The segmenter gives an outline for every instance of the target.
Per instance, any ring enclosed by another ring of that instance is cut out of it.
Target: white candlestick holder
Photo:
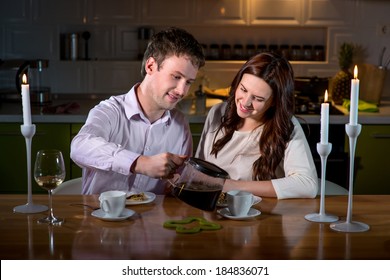
[[[363,232],[369,230],[370,227],[366,224],[360,222],[352,221],[353,187],[354,179],[354,165],[355,153],[357,138],[361,131],[361,125],[359,124],[354,125],[346,124],[346,132],[349,137],[350,155],[349,185],[348,204],[347,216],[346,221],[341,221],[336,223],[332,223],[329,227],[333,230],[341,232]]]
[[[325,212],[325,186],[326,168],[327,158],[330,153],[332,149],[332,144],[330,143],[325,144],[319,143],[317,143],[317,151],[321,158],[321,184],[320,205],[320,209],[319,213],[315,213],[307,214],[304,219],[314,222],[334,222],[338,220],[338,216],[327,214]]]
[[[27,182],[28,186],[27,195],[27,202],[26,204],[14,207],[14,212],[23,213],[37,213],[42,212],[48,210],[48,207],[45,205],[34,204],[32,200],[32,184],[31,180],[32,176],[31,171],[31,150],[32,138],[35,134],[36,128],[34,124],[30,125],[21,125],[21,132],[25,139],[26,144],[27,164]]]

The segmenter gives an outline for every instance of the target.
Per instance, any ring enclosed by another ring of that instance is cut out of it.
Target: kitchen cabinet
[[[63,61],[54,61],[48,69],[52,78],[52,92],[69,93],[73,93],[90,92],[96,94],[117,94],[126,93],[136,83],[141,81],[141,76],[140,72],[141,66],[141,61]]]
[[[135,0],[113,0],[109,1],[101,0],[69,0],[63,1],[41,0],[32,1],[33,13],[33,20],[40,23],[76,24],[109,23],[121,23],[136,22],[138,19],[138,9],[139,1]]]
[[[31,1],[31,5],[33,10],[33,18],[35,22],[40,23],[53,23],[80,24],[87,23],[86,12],[86,0],[72,0],[62,1],[40,0]]]
[[[142,26],[153,26],[157,31],[164,27],[173,25],[186,28],[191,32],[203,43],[208,44],[225,42],[232,45],[236,43],[299,44],[325,45],[327,41],[327,26],[343,24],[343,14],[352,12],[350,0],[335,1],[331,0],[227,0],[212,1],[206,0],[147,0],[143,1],[135,0],[60,0],[56,1],[44,0],[29,1],[25,0],[8,1],[0,0],[1,5],[7,8],[0,11],[1,23],[5,26],[0,32],[5,41],[0,48],[0,53],[5,57],[31,58],[38,57],[50,60],[49,70],[54,69],[55,64],[59,59],[63,59],[64,42],[67,34],[88,31],[92,34],[88,42],[90,64],[97,60],[101,61],[136,60],[138,56],[138,39],[137,29]],[[79,65],[70,63],[59,67],[75,68],[72,80],[78,84],[80,79],[85,82],[83,70]],[[71,83],[52,83],[52,92],[60,93],[67,92],[75,93],[79,88],[68,92],[67,87],[72,87]],[[81,60],[85,57],[85,40],[80,36],[79,41],[79,54]],[[52,75],[52,79],[59,80],[64,77]],[[78,92],[87,92],[81,88]],[[326,10],[325,16],[321,11]]]
[[[297,26],[302,23],[302,0],[263,0],[261,1],[250,1],[250,17],[249,21],[251,25],[282,25]]]
[[[227,24],[234,25],[244,25],[248,24],[247,15],[247,8],[248,2],[244,0],[226,0],[214,1],[210,2],[209,0],[198,0],[196,7],[197,19],[197,23],[204,24],[208,24],[223,25]]]
[[[0,15],[5,22],[35,22],[41,24],[66,24],[75,27],[85,25],[101,24],[164,25],[194,25],[202,24],[219,25],[223,24],[236,25],[344,25],[346,20],[351,21],[354,10],[349,8],[351,0],[256,0],[221,0],[217,1],[201,0],[148,0],[144,1],[134,0],[60,0],[56,1],[48,0],[38,0],[34,1],[24,0],[6,1],[7,9],[1,9]]]
[[[49,52],[46,50],[33,55],[23,55],[26,57],[41,57],[56,61],[59,57],[60,47],[60,34],[81,33],[88,30],[92,35],[89,41],[89,59],[127,59],[136,57],[137,50],[133,50],[137,45],[131,42],[136,42],[136,26],[128,27],[130,22],[132,25],[140,23],[140,9],[141,1],[135,0],[114,0],[110,1],[100,0],[63,0],[59,1],[43,0],[31,1],[28,6],[32,11],[32,26],[21,26],[27,30],[22,35],[14,30],[17,26],[6,32],[11,34],[11,39],[15,38],[29,42],[39,42],[42,47],[51,48]],[[84,52],[85,41],[80,34],[79,41],[79,53],[80,59],[84,59],[85,50]],[[16,51],[19,54],[26,52],[25,44],[21,44],[24,48],[22,52]],[[31,34],[32,40],[26,40],[29,36],[26,37],[25,33]],[[34,27],[40,30],[31,29]]]
[[[319,26],[326,26],[343,25],[349,23],[353,17],[353,9],[348,8],[348,0],[340,0],[336,1],[332,0],[303,0],[303,18],[302,23],[306,26],[316,25]]]
[[[194,5],[195,5],[193,0],[167,0],[163,1],[157,0],[147,0],[142,2],[142,24],[147,25],[188,25],[194,22]]]
[[[104,0],[87,0],[88,6],[88,16],[89,22],[98,23],[123,23],[127,24],[130,22],[135,23],[139,21],[139,5],[143,2],[136,0],[112,0],[108,1]]]
[[[1,151],[0,174],[0,193],[27,193],[27,171],[26,148],[25,140],[20,131],[20,124],[10,123],[0,123],[0,146]],[[70,124],[45,124],[41,123],[36,125],[36,132],[32,140],[31,164],[32,182],[32,193],[47,193],[47,191],[39,187],[36,183],[33,177],[33,168],[37,151],[41,149],[51,148],[61,150],[63,154],[66,167],[66,180],[71,178],[70,169]]]
[[[11,23],[25,23],[30,21],[31,17],[31,11],[30,0],[14,0],[12,1],[7,1],[7,3],[2,3],[6,1],[4,1],[0,2],[1,9],[0,10],[0,20],[1,18],[4,22]],[[6,9],[5,7],[6,4]]]
[[[4,54],[14,54],[14,56],[7,56],[10,58],[15,58],[19,59],[26,58],[34,58],[51,59],[55,57],[57,45],[55,43],[57,38],[57,35],[55,27],[47,25],[41,26],[27,23],[25,24],[14,24],[1,26],[0,34],[4,31],[0,48],[3,46]],[[5,58],[2,55],[1,59]],[[5,39],[3,44],[3,38]],[[1,57],[1,50],[0,55]]]
[[[353,13],[353,9],[348,8],[349,6],[348,0],[342,0],[338,1],[330,0],[265,0],[261,1],[250,1],[250,19],[249,21],[251,25],[277,25],[300,26],[325,26],[344,25],[351,20]]]
[[[361,133],[358,138],[357,141],[355,161],[355,165],[354,194],[390,194],[389,180],[390,170],[390,125],[363,125]],[[349,144],[346,142],[347,152],[349,149]]]

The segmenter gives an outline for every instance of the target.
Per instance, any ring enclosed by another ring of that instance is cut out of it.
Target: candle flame
[[[328,92],[326,89],[324,97],[324,102],[326,103],[328,100]]]
[[[357,79],[358,75],[358,70],[357,65],[355,65],[354,70],[354,79]]]
[[[23,74],[22,78],[22,82],[23,84],[27,84],[27,78],[26,74]]]

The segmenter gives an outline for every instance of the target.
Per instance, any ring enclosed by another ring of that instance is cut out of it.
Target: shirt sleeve
[[[111,127],[112,123],[123,121],[124,120],[118,120],[119,116],[115,111],[117,108],[105,105],[101,103],[90,111],[87,120],[85,124],[71,142],[71,157],[73,161],[81,167],[85,167],[108,171],[114,171],[126,175],[130,175],[130,167],[139,156],[139,154],[130,151],[123,148],[120,144],[116,144],[108,141],[112,132]]]
[[[281,164],[285,174],[280,178],[271,180],[277,195],[278,199],[297,198],[313,198],[317,195],[318,187],[318,178],[311,151],[301,126],[296,118],[293,118],[294,128],[292,137],[285,151],[285,157]]]

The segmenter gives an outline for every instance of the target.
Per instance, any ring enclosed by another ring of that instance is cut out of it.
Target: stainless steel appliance
[[[51,102],[48,72],[47,69],[49,65],[49,60],[40,59],[38,60],[0,60],[0,101],[17,101],[21,100],[21,90],[22,76],[26,73],[28,82],[30,86],[31,102],[37,104],[46,104]]]

